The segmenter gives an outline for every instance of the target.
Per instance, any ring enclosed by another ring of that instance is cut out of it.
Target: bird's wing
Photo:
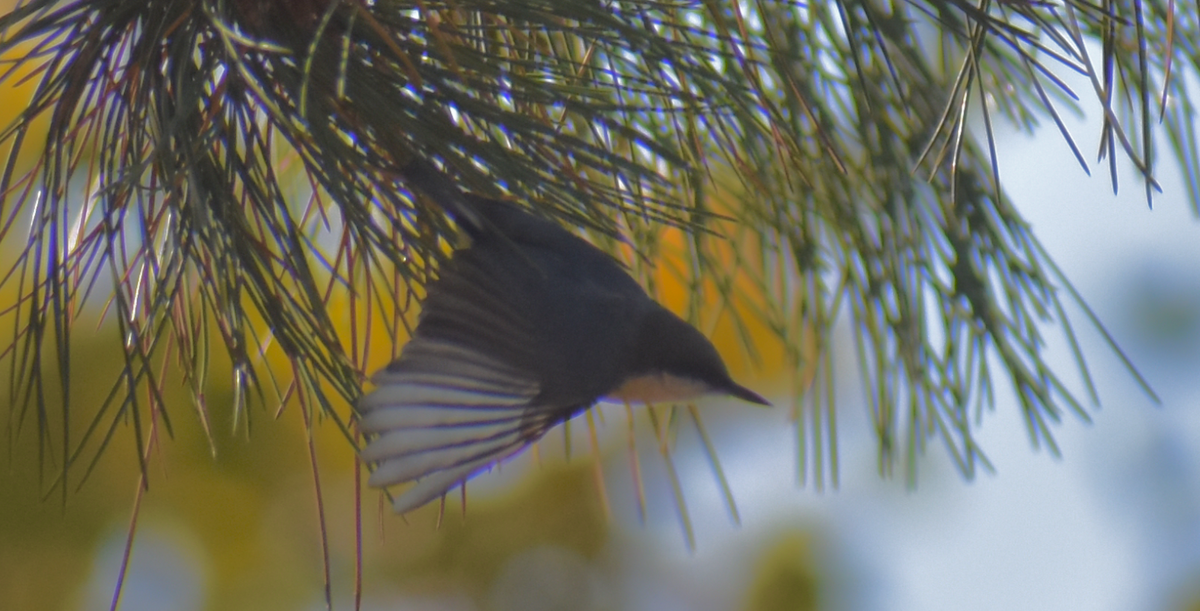
[[[517,370],[475,350],[443,340],[418,337],[406,345],[402,357],[375,376],[376,390],[359,401],[360,428],[372,437],[361,454],[364,461],[377,464],[369,479],[370,486],[381,487],[416,481],[414,485],[394,499],[394,510],[400,514],[425,504],[484,469],[514,453],[541,436],[555,422],[543,411],[529,407],[541,389],[539,383]]]
[[[585,296],[572,293],[579,267],[604,254],[548,221],[531,216],[510,204],[463,196],[454,185],[414,165],[410,180],[450,211],[472,236],[472,246],[454,253],[427,295],[414,336],[398,359],[375,377],[378,388],[359,402],[360,426],[370,436],[361,458],[376,465],[368,484],[378,487],[417,482],[394,500],[394,509],[400,513],[420,506],[542,436],[548,429],[593,403],[609,385],[605,372],[597,372],[599,389],[581,388],[575,373],[592,371],[594,362],[564,362],[563,353],[582,359],[570,345],[596,345],[605,338],[575,331],[580,306],[599,307]]]

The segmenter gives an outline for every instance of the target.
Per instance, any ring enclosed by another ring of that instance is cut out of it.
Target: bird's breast
[[[652,373],[629,378],[613,391],[608,393],[605,397],[612,400],[633,403],[665,403],[687,401],[701,397],[709,392],[707,385],[699,381],[663,373]]]

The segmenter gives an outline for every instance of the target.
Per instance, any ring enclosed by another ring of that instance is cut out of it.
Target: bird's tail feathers
[[[462,226],[474,233],[483,231],[485,223],[478,209],[447,174],[427,160],[416,158],[400,168],[400,173],[409,187],[416,189],[423,193],[439,206]]]

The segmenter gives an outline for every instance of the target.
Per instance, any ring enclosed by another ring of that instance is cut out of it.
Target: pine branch
[[[902,3],[675,2],[568,0],[405,2],[226,0],[170,1],[32,0],[0,19],[0,46],[8,81],[37,80],[29,106],[0,137],[10,151],[0,183],[0,239],[21,253],[0,278],[17,296],[6,312],[15,337],[8,351],[12,434],[33,427],[65,493],[70,468],[102,452],[116,427],[170,413],[162,389],[180,382],[189,388],[205,431],[214,402],[204,394],[214,364],[235,381],[231,408],[248,426],[251,402],[285,404],[297,396],[346,429],[364,374],[387,357],[370,348],[372,335],[386,334],[394,354],[453,232],[444,218],[418,207],[397,179],[397,168],[414,157],[438,159],[475,192],[523,199],[616,249],[621,234],[648,260],[661,255],[671,226],[689,232],[679,268],[688,287],[720,297],[723,315],[694,305],[693,317],[733,316],[748,354],[757,346],[748,322],[763,323],[797,376],[818,381],[808,408],[796,397],[799,420],[814,443],[814,475],[835,475],[835,409],[814,404],[827,390],[832,326],[842,314],[853,319],[885,473],[903,456],[910,477],[927,442],[940,439],[966,475],[986,461],[972,434],[1002,377],[1016,390],[1034,440],[1054,447],[1049,425],[1070,410],[1086,418],[1083,404],[1044,360],[1043,332],[1055,325],[1076,345],[1058,295],[1065,282],[1003,194],[992,132],[998,117],[1028,129],[1047,116],[1070,138],[1058,116],[1078,99],[1059,75],[1065,70],[1087,75],[1104,107],[1101,158],[1123,156],[1139,167],[1149,200],[1155,190],[1154,113],[1164,118],[1197,200],[1193,111],[1179,76],[1197,70],[1198,19],[1174,4],[927,0]],[[102,304],[124,355],[107,401],[96,409],[72,400],[73,338],[82,316]],[[822,372],[802,368],[815,349]],[[1088,400],[1097,401],[1079,354]],[[87,409],[82,429],[70,409]],[[982,115],[981,137],[967,126]]]

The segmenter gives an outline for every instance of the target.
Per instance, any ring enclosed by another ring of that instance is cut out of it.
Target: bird
[[[392,499],[395,513],[405,513],[426,504],[540,439],[551,428],[580,414],[602,399],[646,404],[687,401],[706,395],[729,395],[753,404],[770,405],[761,395],[735,382],[713,344],[696,328],[651,298],[618,260],[554,222],[530,213],[512,202],[466,193],[430,161],[414,160],[399,171],[410,191],[416,189],[445,211],[470,241],[452,253],[426,291],[416,326],[398,358],[371,377],[375,388],[357,402],[359,428],[368,438],[359,458],[373,467],[367,485],[378,488],[414,483]]]

